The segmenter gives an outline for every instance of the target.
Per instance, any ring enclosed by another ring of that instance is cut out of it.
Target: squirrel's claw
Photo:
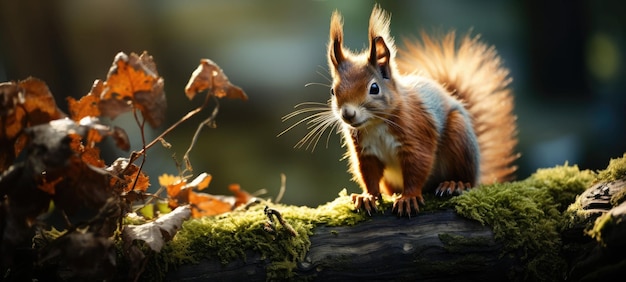
[[[394,201],[393,210],[397,212],[398,216],[402,216],[406,215],[409,217],[414,213],[419,213],[419,204],[424,205],[424,200],[421,195],[412,197],[403,195],[398,198]]]
[[[377,209],[376,205],[377,197],[368,193],[364,193],[362,194],[352,194],[351,197],[352,202],[354,203],[355,209],[358,213],[360,210],[362,206],[370,217],[371,215],[373,210],[376,213]]]
[[[465,191],[471,189],[471,184],[467,182],[463,182],[459,181],[460,182],[449,181],[445,181],[441,183],[440,183],[436,190],[435,191],[435,195],[439,196],[443,196],[455,194],[460,194]]]

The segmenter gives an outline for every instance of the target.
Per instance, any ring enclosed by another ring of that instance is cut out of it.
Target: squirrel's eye
[[[380,93],[380,89],[377,83],[372,83],[369,90],[369,94],[375,95]]]
[[[330,88],[330,92],[331,96],[334,96],[335,92],[334,94],[334,89],[332,88]]]

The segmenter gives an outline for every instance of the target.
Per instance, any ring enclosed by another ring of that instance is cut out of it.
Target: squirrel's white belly
[[[401,145],[394,135],[390,133],[387,124],[381,123],[363,129],[360,142],[362,146],[364,154],[376,156],[385,166],[383,174],[384,180],[393,186],[398,188],[403,187],[402,167],[398,155],[398,149]]]

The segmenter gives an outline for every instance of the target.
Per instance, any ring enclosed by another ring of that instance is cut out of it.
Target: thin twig
[[[208,105],[209,97],[211,97],[214,95],[206,95],[204,103],[199,107],[189,112],[179,120],[164,131],[158,136],[148,144],[143,147],[141,151],[132,153],[130,159],[129,163],[133,163],[139,155],[143,155],[146,151],[153,146],[182,123],[186,121],[195,115],[203,110]],[[213,90],[208,90],[211,91]]]
[[[214,96],[213,96],[216,104],[211,115],[205,120],[200,123],[197,128],[192,138],[192,140],[188,148],[183,157],[184,163],[185,161],[186,171],[193,171],[190,160],[189,159],[189,155],[197,140],[203,127],[206,126],[213,127],[217,115],[219,111],[219,100]]]
[[[146,152],[145,151],[146,146],[145,137],[145,131],[144,133],[146,119],[142,116],[142,119],[140,123],[139,118],[137,115],[137,109],[133,107],[133,115],[140,129],[142,142],[142,151]],[[131,190],[134,190],[138,181],[140,175],[147,158],[147,154],[144,153],[143,156],[141,163],[137,171],[137,174],[134,180],[134,182]],[[130,161],[125,169],[125,170],[129,168],[132,163]]]
[[[283,173],[281,173],[281,184],[280,188],[279,193],[276,197],[275,202],[278,203],[281,201],[286,189],[286,175]]]

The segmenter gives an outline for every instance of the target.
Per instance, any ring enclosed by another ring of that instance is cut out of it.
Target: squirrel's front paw
[[[460,181],[459,182],[451,181],[445,181],[441,183],[440,183],[436,190],[435,191],[435,195],[442,196],[457,194],[461,194],[461,193],[470,189],[471,189],[471,184],[466,182],[465,183]]]
[[[422,195],[412,196],[407,196],[403,195],[396,199],[395,200],[393,206],[393,210],[396,211],[399,216],[403,216],[406,215],[410,217],[412,213],[419,213],[419,204],[424,205],[424,200]]]
[[[378,198],[378,197],[370,194],[366,192],[365,192],[361,194],[352,194],[351,196],[352,202],[353,202],[355,206],[355,210],[360,211],[361,208],[365,209],[367,213],[371,216],[371,212],[373,211],[377,211],[376,202]]]

